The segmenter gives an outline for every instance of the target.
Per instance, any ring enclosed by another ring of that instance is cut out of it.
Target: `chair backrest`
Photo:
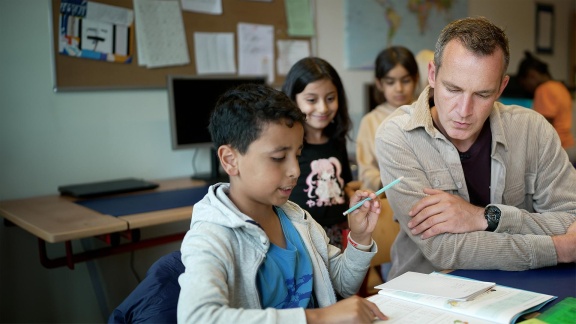
[[[179,275],[184,272],[185,268],[181,261],[181,255],[180,251],[175,251],[158,259],[149,269],[146,276],[123,302],[113,311],[108,320],[108,323],[176,323],[177,313],[177,306],[180,290],[178,279]]]

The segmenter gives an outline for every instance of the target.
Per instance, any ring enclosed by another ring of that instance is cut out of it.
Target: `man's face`
[[[485,121],[489,116],[493,108],[493,103],[498,99],[508,82],[509,76],[503,77],[504,55],[501,49],[497,49],[494,53],[488,56],[477,56],[464,47],[458,40],[451,40],[444,49],[442,64],[437,74],[433,61],[429,65],[428,77],[430,85],[434,88],[434,98],[435,106],[432,110],[432,117],[442,133],[462,152],[467,151],[477,138]]]

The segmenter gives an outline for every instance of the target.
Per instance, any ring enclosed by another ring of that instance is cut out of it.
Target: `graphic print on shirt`
[[[303,276],[297,281],[293,278],[285,280],[286,287],[288,292],[284,300],[273,308],[282,309],[304,307],[300,304],[300,300],[309,299],[311,295],[311,285],[305,285],[313,279],[312,274],[308,274]],[[301,287],[304,291],[302,292],[298,291]]]
[[[341,176],[342,166],[339,160],[333,156],[327,159],[320,159],[312,161],[310,165],[311,169],[311,173],[306,178],[307,189],[304,189],[309,199],[306,203],[309,207],[318,207],[336,205],[345,203],[344,194],[344,181]]]

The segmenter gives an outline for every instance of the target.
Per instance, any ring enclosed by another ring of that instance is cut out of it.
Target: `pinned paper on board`
[[[222,4],[222,0],[181,0],[182,10],[201,13],[208,14],[216,15],[220,15],[223,13]]]
[[[275,77],[274,68],[274,50],[273,46],[274,36],[274,26],[270,25],[253,24],[245,23],[238,23],[238,49],[239,75],[267,75],[268,82],[272,83]]]
[[[134,0],[134,5],[136,21],[136,32],[137,42],[138,64],[149,68],[153,68],[182,65],[190,64],[187,42],[182,15],[178,0]]]
[[[288,24],[288,35],[293,36],[298,36],[302,37],[313,36],[315,35],[313,19],[309,0],[291,0],[289,1],[285,1],[286,15],[287,20]]]
[[[60,8],[59,53],[64,55],[110,62],[125,63],[130,63],[132,59],[130,44],[130,31],[134,18],[133,10],[85,0],[62,0]]]
[[[303,58],[310,56],[310,48],[309,41],[303,40],[277,40],[277,50],[278,54],[277,65],[277,71],[279,75],[286,76],[292,66],[298,61]]]
[[[236,67],[234,59],[234,33],[216,33],[196,32],[194,35],[194,43],[196,70],[197,74],[236,74]]]

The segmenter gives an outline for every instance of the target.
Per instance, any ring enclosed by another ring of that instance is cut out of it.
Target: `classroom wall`
[[[333,64],[342,78],[348,97],[351,116],[354,125],[358,125],[367,105],[366,99],[364,95],[364,84],[373,82],[373,71],[346,70],[345,65],[344,51],[339,49],[343,49],[345,44],[343,31],[345,27],[343,5],[343,0],[334,1],[328,0],[317,0],[317,23],[318,33],[317,46],[319,55]],[[468,8],[469,16],[485,16],[499,26],[505,29],[509,38],[511,56],[508,70],[508,74],[516,74],[517,68],[525,50],[529,50],[534,53],[535,43],[535,37],[533,33],[535,29],[535,4],[543,1],[531,0],[468,0]],[[576,6],[576,0],[552,0],[545,3],[554,5],[555,15],[555,34],[553,55],[536,55],[548,64],[553,77],[560,80],[569,80],[569,61],[576,58],[569,58],[569,46],[570,42],[569,23]],[[349,150],[354,150],[354,144],[352,141],[349,145]],[[357,127],[355,127],[353,138],[356,138]]]
[[[165,90],[102,91],[96,92],[54,93],[50,37],[49,0],[1,0],[0,5],[0,116],[0,201],[55,193],[58,185],[103,180],[129,176],[151,179],[186,176],[192,173],[192,151],[175,151],[171,149],[168,121],[168,98]],[[143,277],[150,264],[162,255],[180,247],[177,243],[106,258],[99,261],[78,264],[75,269],[45,269],[39,264],[36,238],[19,228],[0,225],[0,322],[104,322],[109,313],[136,285],[138,277]],[[341,75],[348,94],[353,120],[358,123],[365,106],[363,84],[372,81],[372,73],[365,71],[349,71],[344,68],[344,25],[343,0],[316,0],[317,54],[332,63]],[[513,74],[525,48],[532,49],[534,44],[534,0],[469,0],[469,14],[486,16],[507,29],[511,42],[512,56],[510,66]],[[566,79],[568,71],[568,20],[575,6],[574,0],[548,0],[556,9],[556,33],[554,55],[540,57],[548,62],[555,78]],[[144,231],[143,237],[187,229],[187,221]],[[201,172],[207,170],[208,155],[201,151],[196,165]],[[52,256],[62,256],[63,246],[50,243],[48,252]],[[74,243],[74,249],[80,251],[95,243],[91,239]],[[520,19],[511,20],[512,13]]]

